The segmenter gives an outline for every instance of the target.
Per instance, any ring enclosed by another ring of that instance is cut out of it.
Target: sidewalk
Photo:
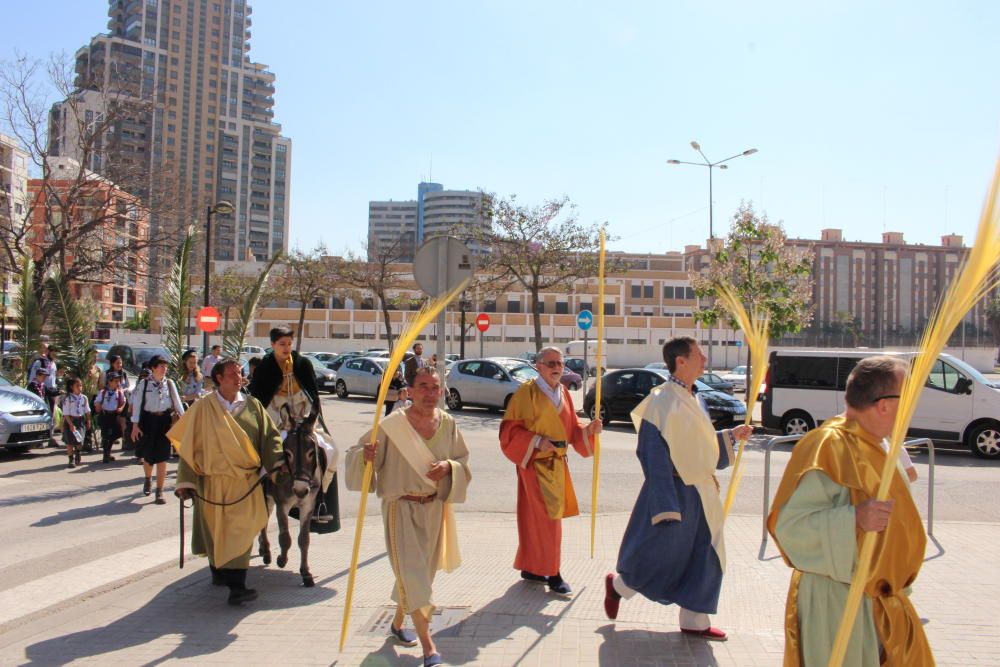
[[[612,569],[628,515],[599,516],[595,558],[589,559],[589,516],[564,521],[563,574],[576,593],[569,600],[551,596],[542,585],[521,582],[511,565],[517,543],[513,514],[459,514],[457,520],[465,564],[453,574],[438,574],[435,596],[442,613],[434,618],[438,646],[447,664],[509,667],[515,665],[729,666],[780,665],[783,646],[783,610],[789,571],[770,542],[760,561],[760,516],[733,516],[727,526],[728,568],[715,624],[730,632],[728,643],[708,643],[679,635],[676,607],[661,607],[638,597],[623,604],[617,622],[603,616],[603,575]],[[301,588],[294,545],[287,570],[261,566],[255,556],[248,583],[260,591],[261,599],[240,609],[226,606],[224,589],[211,587],[205,559],[190,560],[183,571],[176,568],[176,543],[161,555],[163,565],[130,584],[61,604],[21,621],[10,621],[0,633],[0,664],[178,664],[419,666],[420,648],[403,648],[386,639],[392,572],[384,554],[381,521],[374,516],[366,522],[348,644],[343,653],[337,652],[354,520],[347,520],[340,534],[313,537],[310,561],[317,588]],[[1000,637],[992,621],[1000,616],[1000,577],[994,568],[1000,541],[999,525],[938,522],[935,528],[944,553],[932,542],[913,599],[922,617],[939,665],[1000,665]],[[88,566],[80,566],[78,575],[86,578]]]

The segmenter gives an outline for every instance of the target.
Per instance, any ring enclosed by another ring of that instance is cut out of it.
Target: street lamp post
[[[700,145],[697,141],[691,141],[690,146],[700,154],[705,162],[692,162],[673,159],[667,160],[667,164],[678,165],[690,165],[708,168],[709,182],[709,229],[710,235],[708,252],[712,250],[711,246],[714,239],[713,200],[713,170],[717,167],[721,170],[729,169],[725,163],[740,156],[749,156],[759,151],[755,147],[712,163],[703,152]],[[708,326],[708,369],[712,370],[713,346],[713,325]]]
[[[204,281],[204,296],[203,305],[206,307],[210,305],[210,264],[211,256],[210,249],[212,230],[212,218],[214,214],[221,214],[225,215],[232,214],[235,210],[233,206],[230,202],[224,200],[220,200],[213,206],[208,206],[206,216],[205,264]],[[207,356],[209,351],[209,334],[206,330],[203,334],[203,356]]]

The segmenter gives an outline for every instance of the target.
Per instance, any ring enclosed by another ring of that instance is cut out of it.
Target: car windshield
[[[509,369],[510,375],[515,379],[524,382],[526,382],[539,377],[539,372],[532,367],[527,365],[522,365]]]
[[[733,368],[731,372],[733,374],[745,375],[747,370],[745,366],[738,366],[734,368]]]
[[[949,356],[946,359],[948,363],[957,367],[967,375],[979,383],[988,385],[992,382],[987,379],[984,375],[964,361],[959,358]]]
[[[502,358],[495,358],[491,360],[508,370],[516,368],[520,366],[526,365],[524,359]]]

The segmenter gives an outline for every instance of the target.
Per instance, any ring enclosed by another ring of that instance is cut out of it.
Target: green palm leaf
[[[34,289],[34,262],[27,256],[23,263],[20,279],[20,284],[14,298],[14,305],[17,311],[16,323],[18,330],[14,338],[20,345],[19,355],[21,364],[19,368],[14,369],[12,380],[17,384],[23,386],[27,383],[27,372],[30,364],[34,358],[41,343],[42,325],[41,313]]]
[[[177,251],[168,282],[162,297],[161,334],[163,345],[171,355],[173,376],[178,379],[182,374],[182,361],[189,308],[192,303],[192,292],[190,288],[191,256],[197,234],[196,228],[192,225],[187,228],[185,236]]]
[[[56,270],[46,278],[44,289],[45,297],[54,331],[54,340],[60,356],[60,366],[74,376],[83,380],[85,393],[96,392],[96,378],[91,377],[91,369],[96,358],[96,349],[91,339],[93,324],[88,318],[72,293],[68,282],[64,275]]]
[[[271,271],[280,256],[280,252],[275,254],[265,268],[261,271],[252,287],[244,294],[243,303],[235,319],[230,323],[230,327],[224,332],[223,341],[224,355],[239,359],[249,329],[253,322],[262,291],[267,282]]]

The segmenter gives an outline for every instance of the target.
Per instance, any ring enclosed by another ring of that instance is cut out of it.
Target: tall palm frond
[[[94,323],[90,321],[77,299],[73,296],[67,279],[60,271],[54,271],[46,279],[44,285],[45,300],[49,310],[50,322],[54,331],[54,341],[58,349],[60,366],[83,381],[85,394],[96,393],[96,378],[92,376],[91,371],[96,358],[96,349],[90,338]]]
[[[224,355],[239,359],[246,337],[255,315],[262,291],[268,280],[272,269],[280,257],[280,253],[276,253],[258,276],[256,281],[244,295],[242,304],[236,317],[224,333],[223,338]]]
[[[192,303],[192,292],[190,287],[191,255],[198,234],[194,225],[187,227],[185,235],[177,251],[168,282],[162,297],[161,334],[164,346],[172,357],[172,376],[179,378],[182,374],[183,365],[181,359],[184,352],[184,345],[189,309]]]
[[[16,324],[18,330],[13,339],[20,344],[19,354],[21,365],[14,369],[12,380],[17,384],[23,386],[27,383],[27,372],[30,364],[36,354],[41,342],[42,322],[41,313],[34,287],[34,262],[26,256],[21,270],[20,283],[14,297],[14,305],[17,311]]]

